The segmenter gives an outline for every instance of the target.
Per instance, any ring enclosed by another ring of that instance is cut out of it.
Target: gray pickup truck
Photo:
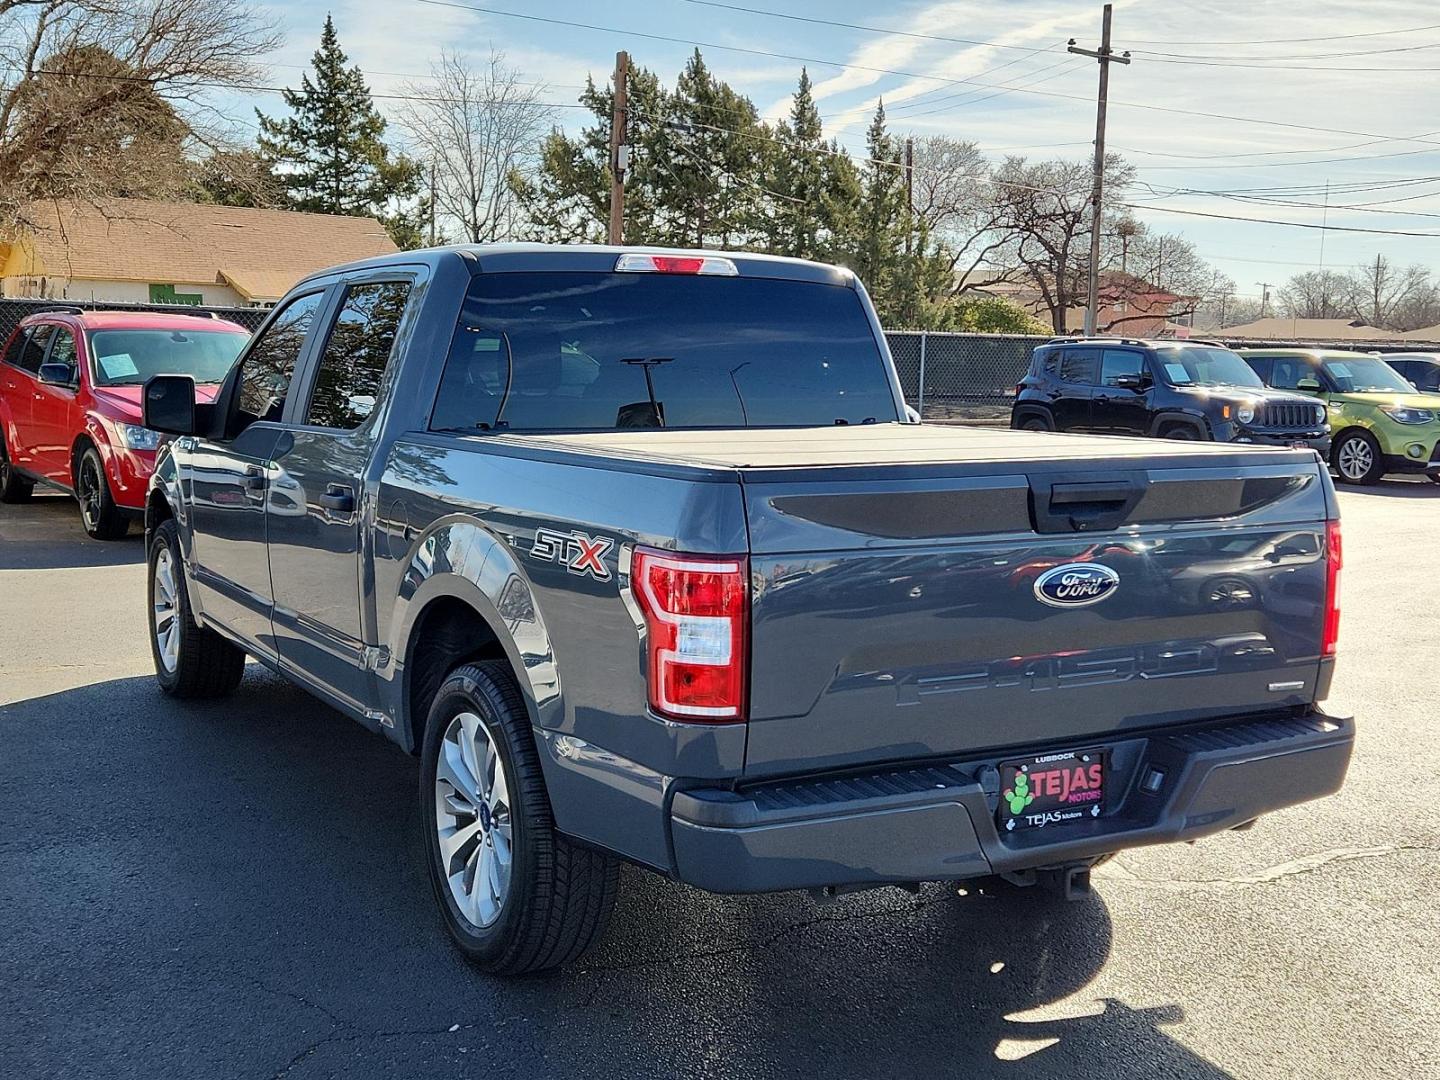
[[[1076,894],[1096,862],[1124,847],[1200,838],[1337,789],[1348,767],[1353,722],[1323,713],[1338,627],[1339,525],[1332,483],[1314,452],[924,425],[909,420],[880,326],[860,282],[838,267],[747,254],[514,245],[407,253],[337,268],[303,281],[269,314],[211,404],[182,376],[155,376],[144,389],[146,424],[171,436],[158,461],[147,507],[150,624],[159,685],[176,697],[220,696],[237,688],[248,655],[420,757],[421,836],[443,920],[465,954],[487,970],[514,973],[567,963],[603,932],[622,859],[716,893],[810,889],[820,897],[858,888],[998,876]]]

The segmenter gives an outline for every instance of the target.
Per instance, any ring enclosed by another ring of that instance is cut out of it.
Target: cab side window
[[[8,365],[19,368],[21,359],[29,334],[29,328],[21,328],[9,340],[4,353],[3,362]]]
[[[1066,348],[1063,353],[1060,368],[1060,378],[1067,383],[1083,385],[1093,385],[1097,378],[1099,366],[1097,350],[1084,348]]]
[[[1144,358],[1143,354],[1131,350],[1119,349],[1104,349],[1102,355],[1101,385],[1108,387],[1117,387],[1121,385],[1121,380],[1139,378],[1145,371]]]
[[[408,282],[381,282],[349,286],[318,364],[305,424],[348,430],[358,428],[373,412],[410,291]]]
[[[20,353],[18,367],[33,374],[37,374],[44,358],[46,347],[54,330],[53,324],[41,324],[30,328]]]
[[[254,340],[245,355],[239,375],[238,405],[242,427],[259,420],[278,421],[281,417],[295,368],[308,332],[321,305],[325,293],[317,292],[297,297],[284,307],[274,319]]]

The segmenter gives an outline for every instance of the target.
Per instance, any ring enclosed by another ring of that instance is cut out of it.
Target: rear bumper
[[[902,768],[860,776],[788,780],[738,791],[699,788],[675,793],[670,818],[675,864],[681,880],[716,893],[751,893],[815,887],[961,879],[1088,860],[1108,852],[1136,846],[1193,839],[1231,828],[1274,810],[1322,797],[1339,789],[1347,769],[1354,738],[1354,721],[1314,712],[1284,719],[1236,721],[1178,732],[1126,737],[1112,744],[1107,811],[1095,820],[1002,835],[996,824],[998,758]],[[1155,769],[1164,774],[1157,791],[1141,791],[1141,783]]]

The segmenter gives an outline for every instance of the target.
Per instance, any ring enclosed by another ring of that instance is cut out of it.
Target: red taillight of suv
[[[649,704],[656,714],[693,722],[733,722],[745,720],[747,666],[748,570],[745,557],[693,556],[637,549],[632,560],[631,588],[645,619],[647,634]]]
[[[1322,655],[1334,656],[1337,648],[1340,614],[1340,599],[1339,592],[1341,571],[1343,562],[1342,555],[1341,524],[1338,520],[1327,521],[1326,535],[1326,607],[1322,643]]]

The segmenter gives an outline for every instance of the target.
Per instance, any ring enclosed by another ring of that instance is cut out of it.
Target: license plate
[[[998,813],[1001,830],[1008,832],[1029,828],[1043,828],[1077,822],[1100,816],[1103,812],[1108,757],[1102,748],[1043,754],[1002,764],[1000,768],[1001,787]]]

